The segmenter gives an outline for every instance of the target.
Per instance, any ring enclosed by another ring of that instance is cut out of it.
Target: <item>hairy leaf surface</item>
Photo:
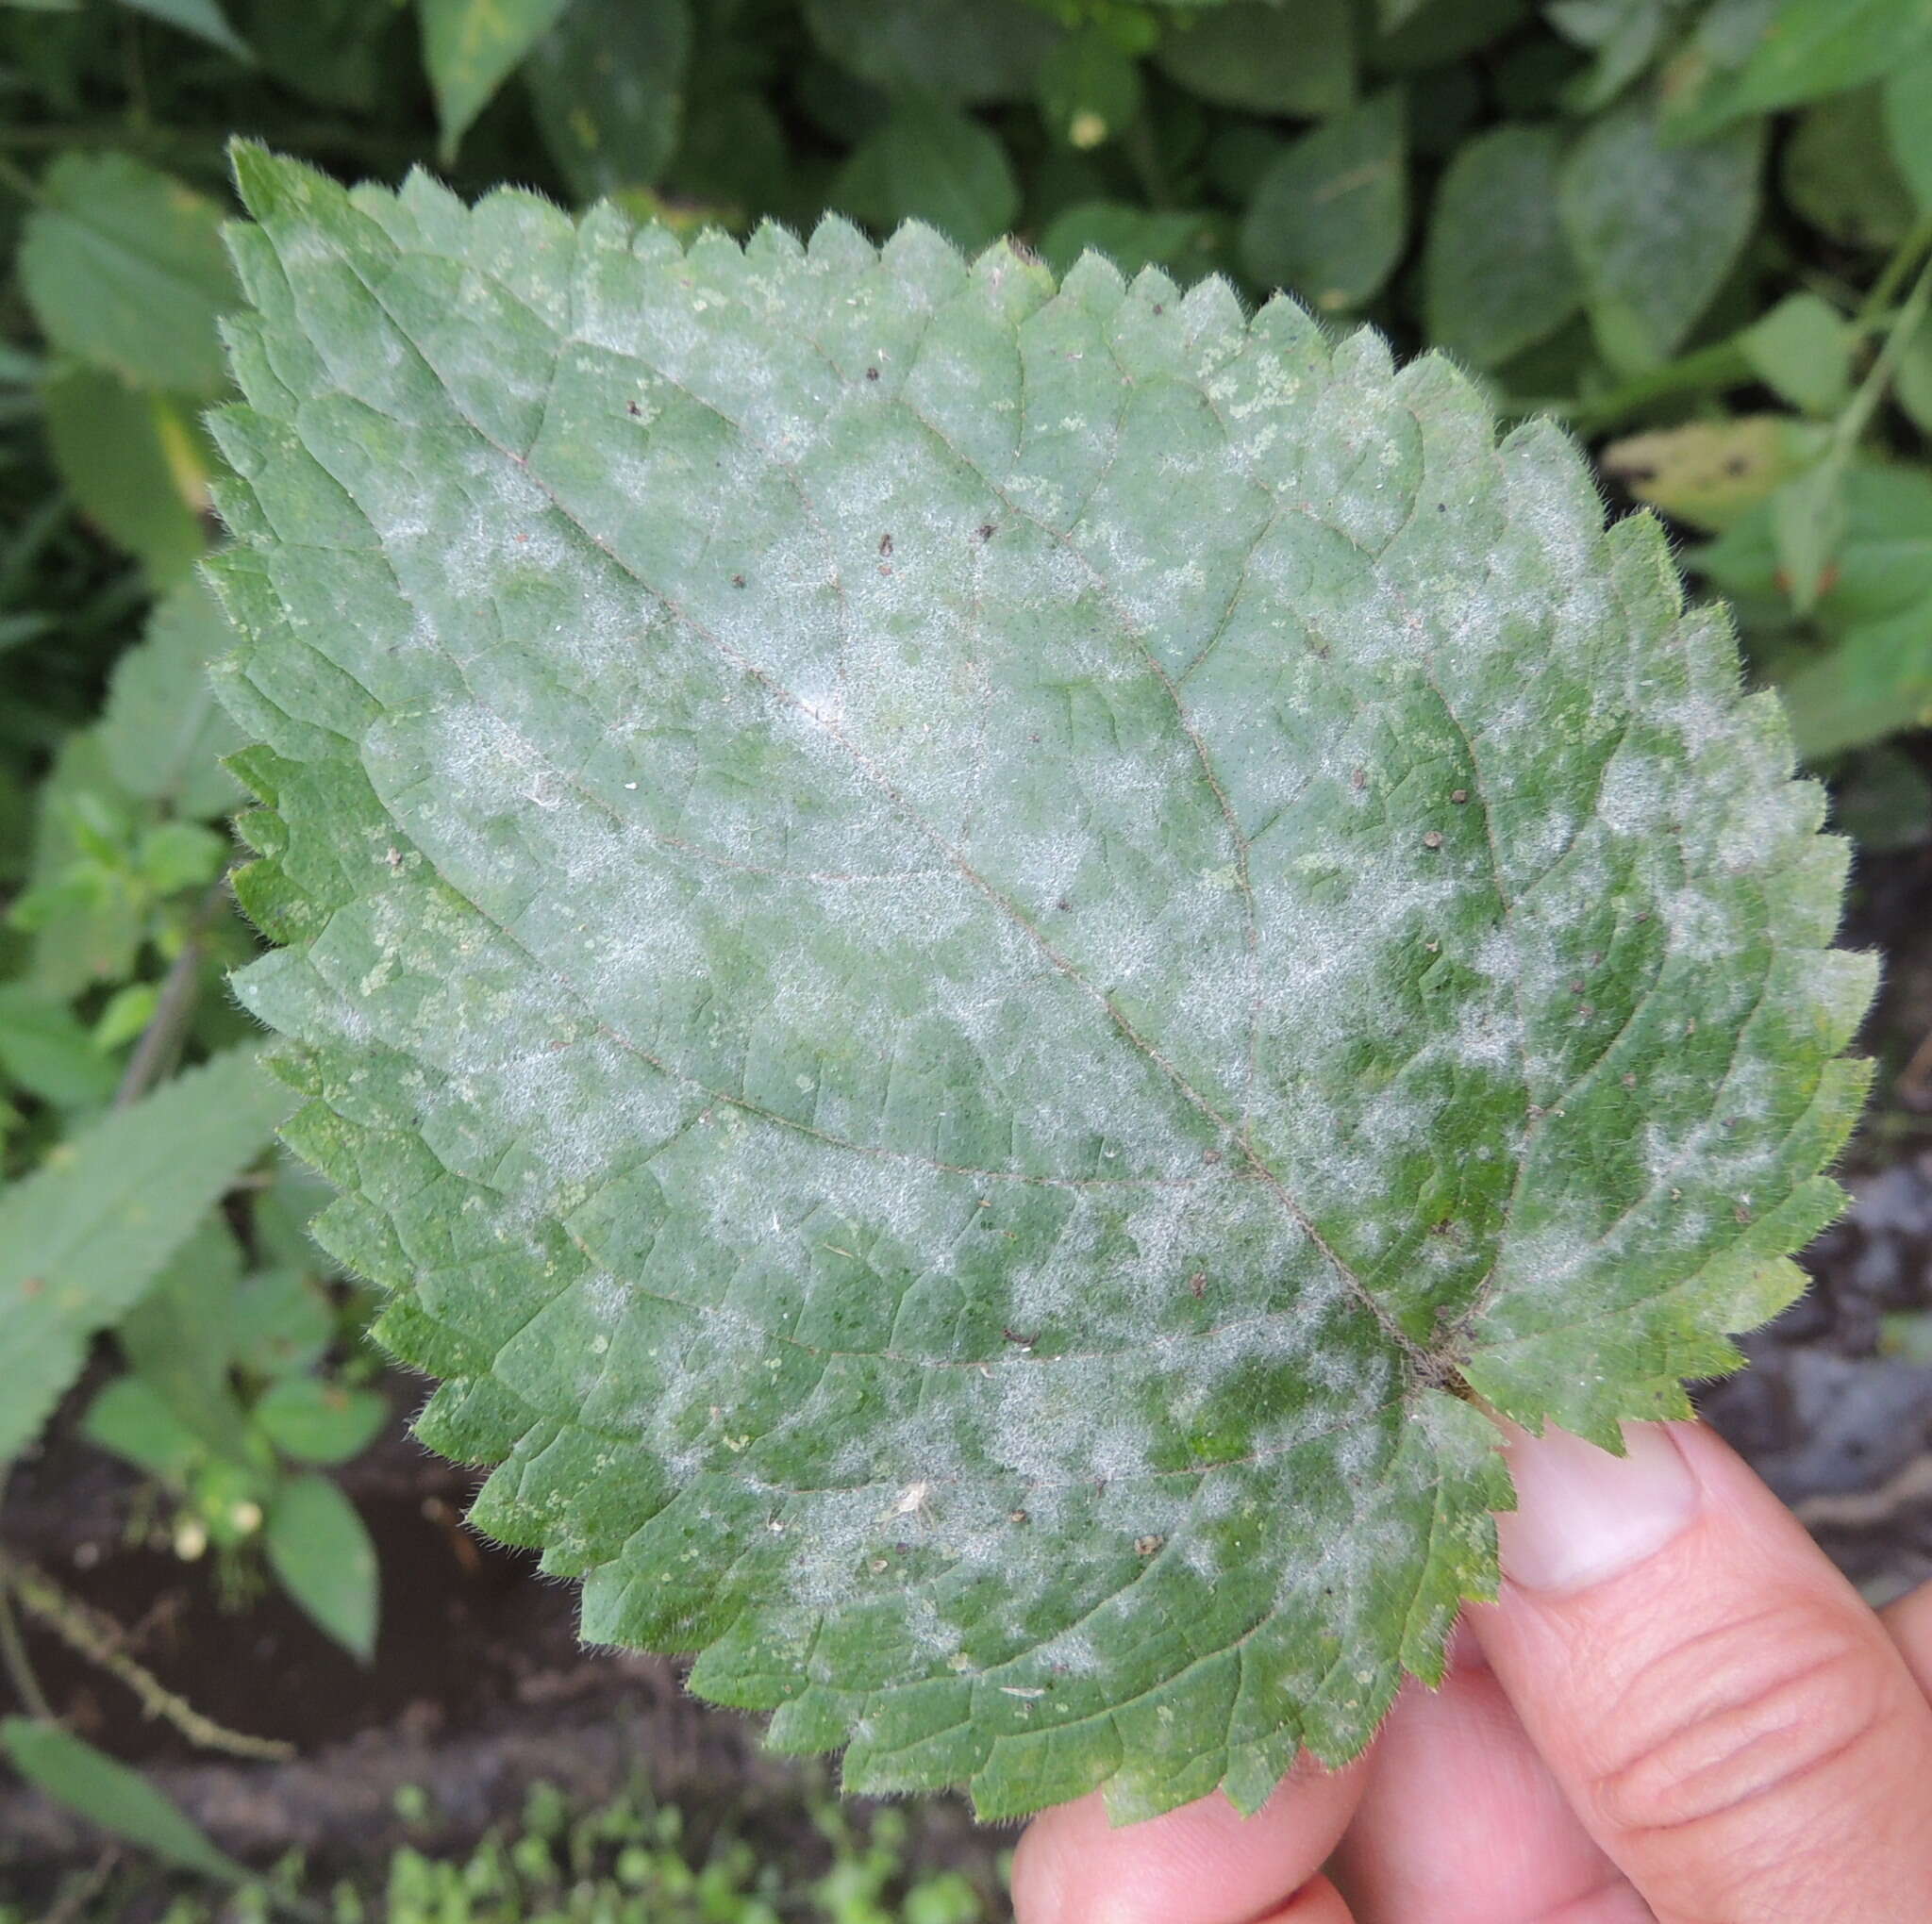
[[[1844,866],[1769,697],[1743,698],[1724,618],[1686,608],[1657,524],[1604,518],[1577,452],[1544,425],[1502,440],[1470,385],[1438,357],[1398,371],[1368,332],[1332,344],[1302,310],[1082,261],[1061,282],[1001,247],[971,264],[917,226],[876,250],[849,226],[693,241],[504,191],[469,209],[425,179],[355,193],[248,150],[234,366],[247,401],[220,417],[235,544],[214,570],[245,638],[222,686],[259,745],[237,763],[262,801],[240,892],[279,949],[238,980],[309,1097],[289,1135],[342,1189],[318,1234],[392,1293],[381,1335],[443,1383],[421,1422],[434,1446],[493,1466],[475,1519],[583,1582],[590,1637],[699,1653],[697,1690],[770,1712],[779,1746],[846,1749],[853,1789],[968,1783],[984,1813],[1017,1814],[1100,1784],[1131,1816],[1225,1786],[1252,1808],[1304,1745],[1333,1761],[1363,1746],[1407,1670],[1437,1677],[1457,1602],[1494,1585],[1495,1409],[1612,1440],[1620,1418],[1683,1410],[1680,1378],[1735,1363],[1725,1337],[1790,1300],[1863,1077],[1838,1058],[1870,992],[1870,962],[1831,950]]]

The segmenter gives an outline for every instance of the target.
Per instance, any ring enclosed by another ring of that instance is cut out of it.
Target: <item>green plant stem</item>
[[[292,1744],[235,1732],[198,1712],[121,1648],[121,1628],[73,1598],[35,1567],[0,1557],[0,1596],[10,1590],[25,1610],[44,1625],[79,1655],[122,1682],[137,1696],[145,1717],[162,1718],[197,1748],[252,1759],[283,1762],[296,1753]],[[46,1716],[43,1700],[37,1716]]]
[[[199,974],[207,930],[229,886],[225,872],[206,893],[195,911],[180,949],[163,981],[154,1011],[132,1053],[112,1103],[116,1110],[129,1106],[162,1077],[176,1053],[199,994]]]
[[[52,1721],[52,1711],[26,1652],[11,1600],[5,1584],[0,1582],[0,1662],[24,1709],[30,1717],[42,1721]]]
[[[1926,254],[1932,251],[1932,213],[1922,216],[1897,247],[1866,295],[1856,315],[1853,323],[1864,333],[1874,331],[1906,282]]]
[[[1591,433],[1610,425],[1640,406],[1688,392],[1715,391],[1754,378],[1750,363],[1735,342],[1727,340],[1631,378],[1604,394],[1511,410],[1519,412],[1546,412],[1561,415],[1578,433]]]

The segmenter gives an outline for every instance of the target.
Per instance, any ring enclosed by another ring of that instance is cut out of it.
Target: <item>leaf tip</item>
[[[319,190],[330,184],[323,174],[303,162],[276,154],[260,142],[236,136],[228,142],[228,159],[238,195],[248,213],[259,223],[301,210],[313,200]]]

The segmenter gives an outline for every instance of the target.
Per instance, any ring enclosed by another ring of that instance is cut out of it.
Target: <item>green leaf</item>
[[[66,1000],[99,983],[119,981],[133,970],[145,922],[140,905],[122,890],[103,900],[84,899],[35,928],[27,978],[37,992]],[[38,791],[39,811],[26,895],[13,904],[12,916],[18,923],[24,904],[41,890],[58,890],[82,856],[77,820],[84,806],[132,813],[127,800],[115,788],[97,734],[88,729],[69,736]]]
[[[89,1337],[128,1311],[214,1201],[264,1148],[272,1131],[292,1105],[289,1093],[264,1076],[251,1051],[238,1051],[182,1076],[61,1145],[43,1167],[0,1194],[0,1315],[8,1335],[0,1352],[0,1462],[18,1454],[80,1368]]]
[[[1882,92],[1884,130],[1892,162],[1921,212],[1932,211],[1932,56],[1922,56],[1893,72],[1885,82]]]
[[[252,1457],[245,1418],[228,1374],[234,1356],[235,1304],[242,1275],[242,1252],[219,1212],[208,1213],[119,1325],[116,1340],[131,1369],[164,1402],[179,1422],[214,1454],[245,1466]]]
[[[434,93],[441,134],[440,150],[445,161],[453,158],[465,132],[537,41],[556,25],[570,0],[416,0],[425,66]]]
[[[375,1437],[389,1411],[383,1397],[310,1376],[287,1376],[273,1384],[257,1402],[252,1413],[256,1421],[281,1453],[308,1464],[335,1465],[357,1455]]]
[[[1553,129],[1518,124],[1493,128],[1461,146],[1442,176],[1428,229],[1424,274],[1429,340],[1476,367],[1492,368],[1557,332],[1581,307],[1581,287],[1557,219],[1558,139]]]
[[[104,1053],[112,1052],[138,1037],[150,1021],[158,1002],[159,985],[150,982],[126,985],[113,992],[100,1012],[89,1035],[93,1049]]]
[[[1357,308],[1379,290],[1401,255],[1407,231],[1407,183],[1401,93],[1392,87],[1295,141],[1268,170],[1258,184],[1241,227],[1242,260],[1253,278],[1266,286],[1293,290],[1324,313]]]
[[[1757,218],[1762,131],[1753,124],[1701,143],[1665,144],[1650,106],[1634,100],[1595,121],[1572,149],[1561,173],[1559,202],[1563,224],[1583,278],[1586,304],[1599,346],[1612,366],[1632,373],[1658,364],[1680,346],[1726,276]]]
[[[275,78],[308,98],[366,115],[414,89],[412,21],[407,9],[392,0],[306,0],[298,7],[282,0],[228,0],[258,58]],[[413,125],[413,100],[408,110]]]
[[[273,1268],[245,1281],[236,1294],[233,1308],[232,1338],[235,1362],[260,1376],[274,1377],[307,1369],[322,1359],[335,1327],[331,1311],[308,1273],[295,1268]]]
[[[91,1401],[80,1429],[88,1440],[152,1476],[178,1485],[204,1454],[206,1446],[201,1436],[179,1418],[171,1402],[153,1385],[131,1373],[112,1380]]]
[[[1823,757],[1877,741],[1904,730],[1932,724],[1932,596],[1892,618],[1853,627],[1829,654],[1796,670],[1781,684],[1798,744],[1807,757]]]
[[[1911,191],[1895,163],[1887,139],[1877,93],[1869,91],[1831,100],[1807,113],[1783,147],[1780,178],[1787,200],[1807,222],[1843,245],[1875,251],[1891,249],[1910,228],[1917,211]]]
[[[1497,1582],[1490,1512],[1507,1499],[1491,1407],[1614,1441],[1619,1418],[1686,1411],[1679,1377],[1731,1368],[1736,1331],[1790,1302],[1801,1279],[1784,1257],[1840,1206],[1822,1169],[1851,1126],[1866,1071],[1836,1061],[1870,995],[1871,960],[1833,951],[1845,856],[1790,761],[1776,701],[1743,697],[1724,617],[1686,606],[1657,522],[1604,517],[1583,457],[1546,423],[1497,439],[1474,388],[1440,356],[1398,373],[1370,331],[1332,343],[1303,309],[1082,261],[1064,279],[1002,247],[970,264],[918,226],[875,250],[847,224],[693,240],[499,194],[468,210],[430,182],[343,191],[248,149],[237,164],[259,224],[236,240],[254,308],[233,337],[246,401],[219,421],[236,469],[220,589],[247,636],[222,688],[263,743],[239,759],[264,805],[240,890],[277,950],[236,979],[311,1098],[286,1134],[342,1187],[317,1236],[388,1292],[380,1339],[445,1380],[418,1423],[434,1448],[493,1467],[475,1521],[584,1583],[590,1639],[696,1652],[699,1694],[772,1712],[780,1749],[839,1747],[855,1793],[968,1783],[982,1812],[1010,1816],[1102,1784],[1124,1818],[1226,1788],[1252,1810],[1303,1746],[1331,1762],[1359,1751],[1408,1671],[1439,1678],[1458,1603]]]
[[[194,36],[252,65],[253,58],[247,46],[236,34],[213,0],[122,0],[123,5]]]
[[[1424,73],[1450,66],[1495,41],[1505,40],[1527,21],[1532,11],[1531,0],[1424,0],[1404,24],[1372,41],[1367,49],[1369,64],[1374,72],[1385,75]],[[1431,72],[1427,91],[1434,93],[1454,83],[1454,76]],[[1421,112],[1425,103],[1412,99],[1411,108]]]
[[[1932,434],[1932,324],[1922,323],[1903,345],[1893,371],[1892,390],[1898,405],[1924,434]]]
[[[574,0],[560,20],[533,48],[524,72],[545,143],[575,192],[584,199],[656,183],[676,149],[683,123],[683,93],[693,34],[689,0]]]
[[[1681,123],[1688,133],[1708,133],[1738,119],[1820,99],[1861,86],[1907,64],[1932,41],[1932,0],[1781,0],[1766,20],[1754,49],[1735,72],[1716,77]]]
[[[1091,25],[1072,34],[1048,52],[1038,74],[1037,91],[1042,119],[1055,139],[1081,151],[1098,147],[1125,130],[1140,114],[1142,92],[1139,68],[1104,27]]]
[[[1810,614],[1828,586],[1827,572],[1831,569],[1847,526],[1843,467],[1839,462],[1826,457],[1782,486],[1769,502],[1775,550],[1793,610],[1802,616]]]
[[[208,484],[206,455],[191,400],[132,388],[112,373],[76,366],[54,373],[42,390],[45,423],[54,462],[80,507],[103,533],[139,558],[158,589],[184,581],[208,546],[204,519]]]
[[[1020,0],[806,0],[802,10],[814,41],[830,59],[861,80],[891,93],[924,93],[968,105],[1024,99],[1034,92],[1042,61],[1063,35],[1043,8]]]
[[[219,761],[241,744],[236,730],[214,699],[209,666],[233,639],[219,610],[199,581],[189,580],[157,604],[140,642],[121,655],[116,662],[98,732],[108,768],[122,790],[184,817],[206,818],[229,813],[239,797],[239,787]]]
[[[250,1873],[216,1847],[196,1825],[140,1774],[56,1725],[11,1716],[0,1721],[0,1748],[20,1775],[50,1798],[85,1816],[113,1836],[146,1850],[181,1868],[224,1881],[244,1881]]]
[[[1932,473],[1915,465],[1855,463],[1844,475],[1844,533],[1838,548],[1836,577],[1819,599],[1818,619],[1827,632],[1843,633],[1850,627],[1897,614],[1932,596]],[[1696,566],[1719,591],[1736,598],[1763,601],[1786,596],[1790,583],[1782,578],[1769,511],[1762,508],[1699,553]]]
[[[871,224],[886,230],[908,219],[927,222],[962,246],[978,247],[1005,233],[1018,215],[1020,195],[1004,146],[985,126],[936,101],[902,105],[880,130],[854,151],[832,189],[833,203]]]
[[[1058,273],[1069,272],[1086,251],[1096,251],[1130,275],[1150,265],[1170,269],[1190,279],[1198,276],[1215,239],[1209,217],[1198,212],[1154,211],[1127,203],[1091,200],[1065,208],[1046,229],[1038,245],[1041,257]]]
[[[1738,343],[1756,373],[1785,400],[1807,413],[1833,414],[1848,398],[1856,333],[1836,309],[1816,294],[1802,291],[1789,295],[1738,336]]]
[[[102,1059],[86,1030],[63,1002],[25,982],[0,983],[0,1070],[14,1085],[61,1108],[93,1107],[111,1097],[120,1072],[118,1067]]]
[[[291,1598],[324,1632],[365,1665],[373,1660],[378,1621],[379,1584],[376,1554],[366,1529],[352,1503],[334,1482],[317,1473],[294,1477],[281,1485],[269,1508],[263,1542],[272,1570]]]
[[[1158,65],[1173,80],[1213,104],[1264,113],[1320,119],[1341,111],[1355,99],[1355,27],[1348,0],[1231,0],[1229,5],[1172,15],[1156,57]]]
[[[1564,102],[1577,114],[1599,113],[1649,67],[1664,41],[1674,10],[1669,0],[1555,0],[1543,9],[1554,26],[1595,56],[1591,68],[1564,90]]]
[[[47,340],[67,355],[142,385],[210,396],[222,388],[225,373],[215,321],[234,299],[234,286],[219,239],[221,212],[214,203],[183,183],[123,154],[71,152],[58,157],[41,180],[39,198],[27,220],[18,257],[22,288]]]

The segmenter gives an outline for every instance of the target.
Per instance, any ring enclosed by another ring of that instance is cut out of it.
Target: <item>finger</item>
[[[1925,1584],[1887,1606],[1879,1616],[1923,1694],[1932,1699],[1932,1583]]]
[[[1567,1924],[1622,1924],[1650,1916],[1627,1882],[1586,1833],[1541,1756],[1535,1750],[1473,1635],[1458,1634],[1450,1670],[1439,1691],[1410,1684],[1378,1737],[1367,1790],[1331,1868],[1361,1924],[1521,1924],[1560,1917]]]
[[[1585,1826],[1667,1924],[1721,1917],[1733,1924],[1807,1917],[1901,1918],[1932,1915],[1932,1712],[1883,1627],[1761,1482],[1708,1430],[1687,1424],[1628,1427],[1629,1457],[1621,1461],[1560,1433],[1511,1444],[1520,1510],[1501,1519],[1506,1582],[1497,1604],[1472,1615],[1496,1674]]]
[[[1139,1824],[1112,1827],[1097,1793],[1044,1813],[1028,1827],[1016,1851],[1011,1883],[1017,1924],[1244,1924],[1262,1917],[1287,1924],[1345,1924],[1347,1914],[1333,1894],[1308,1888],[1353,1815],[1366,1777],[1359,1763],[1337,1774],[1309,1766],[1292,1771],[1259,1812],[1245,1819],[1219,1794]]]
[[[1262,1924],[1357,1924],[1352,1912],[1335,1884],[1326,1876],[1319,1876],[1309,1882],[1286,1907],[1272,1914]]]

